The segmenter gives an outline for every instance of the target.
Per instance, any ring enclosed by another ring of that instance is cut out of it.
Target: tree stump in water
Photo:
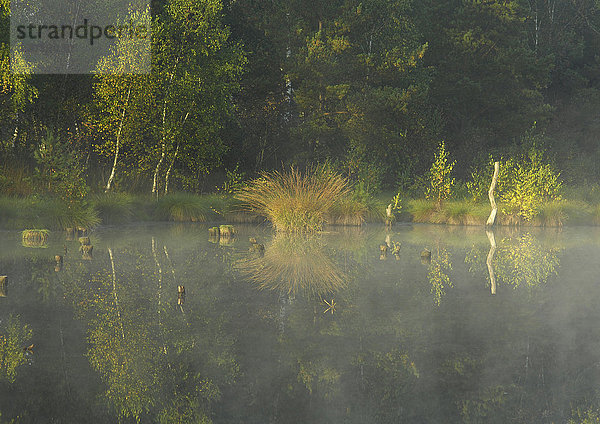
[[[66,239],[67,241],[71,241],[74,240],[75,235],[75,231],[76,232],[74,228],[67,228],[66,231]]]
[[[92,258],[93,246],[91,245],[83,245],[80,248],[81,253],[82,251],[82,259],[89,260],[93,259]]]
[[[212,227],[208,229],[209,234],[209,238],[218,238],[220,234],[219,231],[219,227]]]
[[[256,252],[260,255],[258,256],[264,256],[265,248],[263,244],[255,243],[251,245],[250,250],[251,251]]]
[[[221,225],[219,228],[219,232],[221,237],[230,238],[235,236],[235,230],[233,226],[231,225]]]
[[[55,268],[55,272],[59,272],[62,270],[63,262],[63,257],[60,255],[55,255],[55,263],[56,261]]]
[[[396,261],[400,259],[400,255],[401,243],[399,242],[392,242],[391,252],[395,257]]]
[[[23,246],[28,247],[44,247],[48,240],[49,230],[39,230],[33,229],[31,230],[24,230],[22,233],[22,242]]]
[[[421,261],[423,264],[427,264],[431,263],[431,251],[425,248],[421,253],[420,255],[421,259]]]
[[[86,245],[90,245],[91,243],[90,238],[86,236],[87,237],[79,237],[79,242],[82,246]]]
[[[7,297],[8,283],[8,277],[6,276],[0,276],[0,297]]]
[[[387,258],[388,251],[388,247],[387,243],[383,243],[379,245],[380,253],[380,260],[386,260]]]
[[[389,204],[386,209],[386,218],[385,223],[387,228],[391,228],[393,224],[394,220],[394,217],[392,213],[392,204]]]

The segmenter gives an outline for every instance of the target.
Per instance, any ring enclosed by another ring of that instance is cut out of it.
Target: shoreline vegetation
[[[72,227],[92,228],[102,225],[119,225],[137,222],[146,222],[253,223],[263,223],[271,220],[249,209],[232,195],[202,195],[177,193],[166,196],[157,201],[150,196],[111,193],[106,195],[99,195],[81,202],[67,202],[54,198],[22,198],[0,197],[0,230],[22,230],[28,228],[43,228],[53,230],[62,230]],[[484,226],[490,212],[490,204],[465,199],[447,200],[440,205],[433,199],[408,199],[403,201],[402,210],[395,216],[395,223],[422,223],[464,226]],[[539,207],[539,213],[528,221],[517,215],[503,212],[504,205],[500,202],[495,226],[555,227],[588,225],[600,226],[600,203],[564,199],[542,203]],[[365,224],[385,224],[386,219],[385,210],[389,199],[382,194],[369,199],[368,204],[350,197],[336,203],[321,215],[320,226],[359,226]]]
[[[490,156],[488,163],[474,170],[468,182],[457,182],[453,174],[456,161],[451,161],[445,143],[441,141],[426,174],[414,183],[412,196],[407,192],[388,193],[371,189],[364,179],[353,181],[327,162],[301,170],[294,166],[282,171],[263,171],[251,180],[233,179],[215,193],[202,195],[180,192],[154,196],[110,192],[75,197],[41,196],[19,197],[0,197],[0,228],[13,229],[33,228],[54,229],[90,229],[99,225],[115,225],[138,221],[153,221],[251,223],[269,222],[277,232],[296,233],[314,233],[322,230],[325,225],[359,226],[367,222],[380,222],[391,228],[395,222],[405,222],[481,226],[526,226],[559,227],[566,225],[600,225],[600,198],[594,199],[597,186],[565,187],[559,173],[547,159],[546,151],[533,143],[525,153],[496,161]]]

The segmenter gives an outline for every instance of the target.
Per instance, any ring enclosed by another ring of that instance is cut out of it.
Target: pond
[[[359,228],[329,227],[327,232],[311,237],[275,235],[267,226],[236,226],[236,237],[209,238],[207,224],[154,224],[101,228],[89,234],[93,252],[81,253],[78,239],[54,232],[42,246],[23,243],[18,232],[0,232],[0,274],[8,277],[0,286],[0,422],[40,423],[119,422],[310,423],[565,422],[593,418],[600,407],[600,284],[600,230],[596,228],[535,229],[497,229],[487,233],[483,228],[424,225],[398,225],[389,231],[376,225]],[[248,241],[251,237],[265,250]]]

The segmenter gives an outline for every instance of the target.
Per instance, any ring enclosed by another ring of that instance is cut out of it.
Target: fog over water
[[[594,415],[600,406],[597,393],[600,376],[600,343],[599,228],[579,227],[560,229],[497,229],[487,234],[483,228],[424,225],[396,225],[388,232],[378,225],[355,228],[328,227],[326,232],[311,237],[276,235],[266,226],[236,226],[236,238],[209,239],[207,225],[155,224],[100,228],[89,235],[93,254],[81,253],[78,239],[67,240],[63,232],[53,232],[46,244],[22,243],[20,232],[0,231],[0,274],[8,277],[0,286],[0,422],[90,422],[160,422],[271,423],[338,422],[360,423],[501,422],[579,422]],[[265,248],[253,247],[250,236]],[[429,259],[421,254],[426,249],[432,253]],[[63,256],[62,266],[54,257]]]

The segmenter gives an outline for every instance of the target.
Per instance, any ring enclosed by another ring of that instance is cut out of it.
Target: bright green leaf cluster
[[[437,201],[439,205],[443,201],[451,197],[455,183],[455,179],[451,175],[456,161],[449,162],[449,154],[446,150],[444,140],[439,145],[434,157],[434,161],[430,169],[427,174],[427,185],[425,193],[427,199],[433,199]]]

